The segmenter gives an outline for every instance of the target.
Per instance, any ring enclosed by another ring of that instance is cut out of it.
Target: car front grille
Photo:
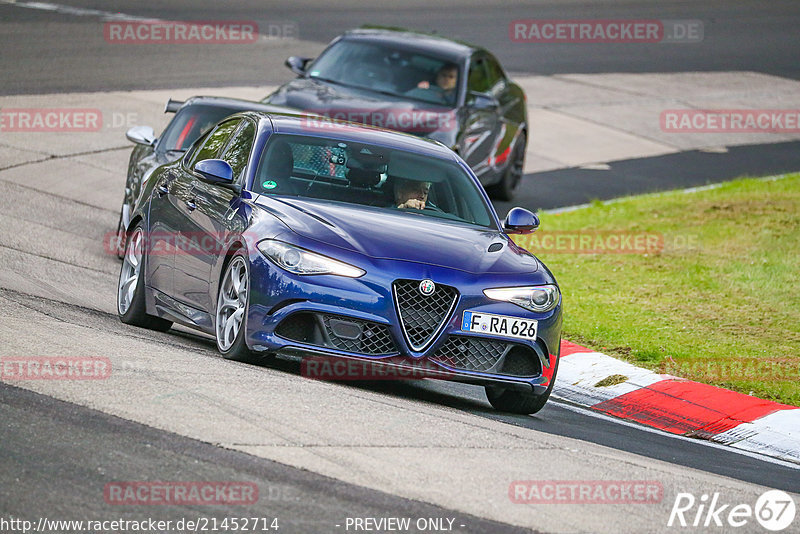
[[[341,350],[353,353],[373,356],[393,354],[397,353],[396,346],[388,327],[377,323],[349,317],[323,313],[299,312],[291,315],[282,321],[276,329],[276,334],[287,339],[307,344]]]
[[[413,350],[418,351],[424,350],[430,343],[452,313],[458,294],[455,288],[443,285],[436,285],[434,292],[427,296],[422,294],[419,280],[397,280],[393,285],[394,294],[402,329],[407,341]]]
[[[537,376],[541,374],[541,362],[536,352],[529,347],[515,343],[470,336],[451,335],[443,345],[431,356],[431,360],[455,369],[515,376]]]

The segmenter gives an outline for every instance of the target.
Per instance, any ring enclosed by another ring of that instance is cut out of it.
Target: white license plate
[[[531,340],[535,340],[537,336],[538,321],[536,320],[510,316],[482,313],[471,311],[464,311],[461,330],[467,332],[472,332],[490,335],[520,339]]]

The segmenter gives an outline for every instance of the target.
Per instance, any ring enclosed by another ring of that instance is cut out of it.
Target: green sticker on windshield
[[[262,185],[265,189],[272,189],[276,188],[278,184],[274,181],[269,180],[263,182]]]

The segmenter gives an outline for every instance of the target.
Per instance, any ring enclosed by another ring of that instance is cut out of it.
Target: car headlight
[[[300,275],[313,275],[328,274],[356,278],[364,275],[366,271],[348,264],[276,240],[265,240],[258,243],[258,248],[267,258],[280,267],[292,273]]]
[[[556,307],[560,299],[560,292],[557,286],[553,285],[542,285],[538,286],[504,288],[486,289],[483,291],[486,297],[495,300],[509,302],[534,312],[546,312],[551,310]]]

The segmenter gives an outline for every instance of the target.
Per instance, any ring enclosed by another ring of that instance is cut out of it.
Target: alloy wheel
[[[238,255],[229,264],[222,282],[219,294],[216,315],[216,336],[219,349],[223,352],[230,350],[236,340],[242,326],[247,307],[248,293],[248,273],[244,258]]]
[[[121,315],[125,314],[131,306],[139,280],[142,262],[144,234],[141,228],[137,228],[127,242],[118,286],[118,310]]]

